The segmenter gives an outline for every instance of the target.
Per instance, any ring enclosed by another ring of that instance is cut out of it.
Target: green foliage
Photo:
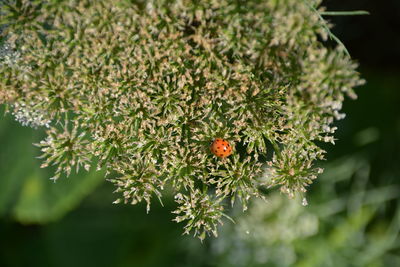
[[[300,205],[299,201],[291,201],[284,199],[276,193],[271,194],[269,198],[269,206],[259,200],[253,202],[246,216],[238,214],[235,227],[227,226],[221,232],[219,238],[214,241],[212,250],[219,266],[334,266],[342,265],[363,266],[386,266],[390,262],[400,262],[396,255],[400,231],[400,209],[398,205],[399,186],[394,184],[369,188],[371,162],[362,154],[354,153],[325,165],[327,171],[321,177],[319,192],[314,191],[310,207],[306,209]],[[384,221],[381,214],[394,203],[393,216]],[[349,189],[345,192],[338,192],[337,188],[344,185]]]
[[[328,50],[317,36],[327,39],[326,24],[318,12],[305,2],[293,0],[279,1],[177,1],[156,0],[145,3],[132,1],[72,1],[5,1],[0,22],[7,25],[1,34],[4,42],[20,55],[12,64],[2,56],[0,60],[0,103],[5,103],[18,121],[25,125],[48,128],[48,137],[40,143],[45,161],[43,166],[56,164],[55,181],[63,172],[69,175],[71,169],[97,164],[98,169],[103,168],[122,196],[117,201],[134,204],[144,200],[149,206],[153,195],[161,199],[161,191],[167,186],[174,192],[178,206],[176,221],[187,221],[185,232],[192,230],[202,239],[209,233],[217,234],[216,227],[221,221],[225,202],[240,200],[245,210],[250,197],[264,198],[267,188],[278,187],[292,198],[296,194],[303,195],[307,187],[321,170],[314,166],[316,160],[324,159],[324,150],[320,147],[321,141],[334,143],[332,122],[345,116],[339,112],[345,95],[356,98],[352,88],[363,83],[355,70],[356,66],[340,47]],[[210,153],[208,144],[217,137],[226,139],[237,149],[231,157],[221,160]],[[311,1],[312,7],[319,5],[319,1]]]

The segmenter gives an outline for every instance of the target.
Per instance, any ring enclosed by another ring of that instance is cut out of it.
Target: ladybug
[[[220,138],[216,138],[212,143],[210,147],[211,152],[218,157],[223,158],[230,156],[232,153],[232,148],[229,143],[229,142],[225,140]]]

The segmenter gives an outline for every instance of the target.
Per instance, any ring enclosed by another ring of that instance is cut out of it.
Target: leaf
[[[77,175],[73,175],[67,179],[62,179],[54,183],[48,179],[48,175],[44,175],[36,168],[36,172],[27,178],[22,186],[18,201],[13,209],[14,217],[19,221],[25,223],[44,223],[56,220],[60,218],[79,204],[81,200],[96,188],[103,180],[104,173],[93,171],[89,173],[82,171]]]

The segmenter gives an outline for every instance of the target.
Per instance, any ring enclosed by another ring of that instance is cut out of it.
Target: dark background
[[[367,16],[355,16],[335,17],[330,20],[336,25],[333,30],[341,39],[351,53],[352,57],[358,60],[362,68],[386,71],[392,74],[399,74],[400,44],[400,1],[394,0],[379,1],[367,0],[354,0],[350,1],[344,0],[327,0],[322,3],[329,10],[341,11],[354,10],[365,10],[371,13]]]
[[[353,142],[356,134],[364,129],[377,129],[379,133],[379,141],[366,148],[365,152],[377,168],[376,172],[383,172],[388,169],[397,174],[393,182],[399,184],[400,176],[400,53],[400,1],[394,0],[385,1],[359,0],[346,1],[334,0],[323,1],[328,10],[342,11],[349,10],[365,10],[371,13],[366,16],[327,17],[335,24],[333,31],[344,43],[354,59],[360,63],[359,71],[362,77],[367,81],[366,85],[357,89],[358,101],[347,100],[344,105],[344,111],[347,115],[346,119],[339,121],[338,140],[337,146],[330,148],[329,157],[333,158],[361,148]],[[371,176],[371,182],[378,184],[385,181],[376,180],[378,176]]]
[[[216,256],[211,252],[213,239],[206,240],[203,244],[189,236],[181,236],[182,226],[171,221],[173,216],[170,212],[174,207],[172,202],[166,199],[164,208],[158,203],[153,204],[151,212],[146,214],[144,206],[116,205],[111,204],[115,197],[110,183],[94,181],[91,185],[95,190],[87,196],[81,193],[83,200],[78,206],[66,215],[42,225],[30,222],[26,218],[33,214],[23,209],[33,203],[30,198],[21,204],[18,184],[27,186],[23,177],[16,181],[8,204],[17,203],[17,209],[9,208],[0,209],[0,266],[218,266],[230,266],[223,256]],[[389,187],[395,195],[400,185],[400,32],[400,1],[352,0],[328,0],[323,3],[331,11],[366,10],[372,14],[364,16],[328,17],[330,21],[335,24],[333,31],[344,43],[352,56],[360,65],[359,71],[367,81],[366,85],[356,89],[358,100],[346,100],[343,108],[348,117],[338,123],[337,144],[328,148],[328,162],[339,160],[345,157],[361,159],[365,162],[369,172],[364,191],[376,188]],[[39,152],[34,148],[23,155],[19,153],[24,146],[29,147],[32,142],[40,139],[40,135],[33,130],[21,127],[7,116],[0,125],[1,165],[0,170],[5,170],[10,162],[17,159],[34,157]],[[363,229],[363,233],[384,231],[397,220],[399,208],[399,199],[395,196],[374,206],[375,211]],[[395,232],[393,244],[385,250],[376,266],[396,266],[400,258],[398,231]],[[320,179],[311,187],[309,197],[310,209],[324,199],[321,193],[329,182]],[[319,233],[314,237],[299,244],[317,244],[315,240],[330,239],[326,234],[336,226],[321,220]],[[358,183],[356,174],[344,182],[336,183],[334,190],[336,196],[346,195],[354,184]],[[332,262],[332,266],[353,266],[351,255],[340,262]],[[15,169],[15,173],[36,171],[24,164],[20,164]],[[306,252],[296,249],[300,260],[308,259],[315,251]],[[327,262],[304,261],[304,266],[330,266]],[[345,221],[349,216],[349,209],[336,215],[337,221]],[[53,203],[53,195],[45,195],[46,200],[37,203]],[[0,176],[2,180],[8,173],[2,172]],[[28,189],[34,191],[35,186],[31,184]],[[46,214],[38,214],[38,218],[44,218]],[[17,144],[17,140],[26,140],[26,142]],[[72,176],[67,182],[74,183]],[[76,204],[70,203],[71,209]],[[6,185],[0,183],[4,190]],[[35,162],[39,167],[39,160]]]

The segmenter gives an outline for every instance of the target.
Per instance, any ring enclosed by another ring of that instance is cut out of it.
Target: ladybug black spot
[[[223,154],[219,154],[220,157],[223,157]]]

